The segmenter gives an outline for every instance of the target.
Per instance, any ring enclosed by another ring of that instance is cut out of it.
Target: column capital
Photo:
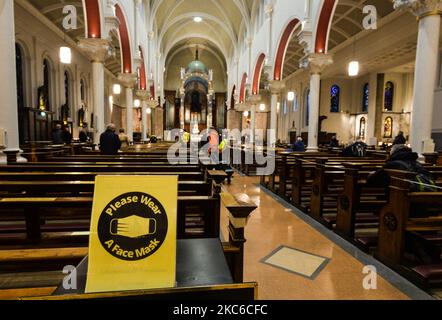
[[[151,109],[155,109],[158,105],[158,101],[156,100],[149,100],[148,99],[147,104]]]
[[[420,18],[431,15],[442,15],[442,0],[394,0],[394,8],[397,10],[407,10],[411,12],[415,15]]]
[[[150,99],[149,98],[150,93],[146,90],[135,90],[135,96],[142,101],[146,101]]]
[[[257,94],[259,95],[253,95],[249,97],[248,102],[249,103],[253,106],[256,106],[260,104],[262,100],[262,99],[261,95]]]
[[[137,80],[137,78],[136,74],[130,73],[121,73],[118,75],[118,79],[121,84],[125,87],[130,89],[134,87]]]
[[[285,82],[276,80],[271,80],[269,81],[270,85],[270,91],[272,95],[279,95],[285,88],[286,87]]]
[[[92,62],[97,62],[104,63],[108,55],[110,44],[108,40],[106,39],[88,38],[78,40],[78,47],[90,58]]]
[[[274,5],[271,3],[266,5],[264,10],[266,15],[268,16],[266,17],[271,17],[273,14],[274,9]]]
[[[310,69],[311,74],[321,74],[322,72],[325,68],[333,63],[333,59],[332,55],[326,54],[320,54],[314,53],[306,56],[301,62],[301,67]]]

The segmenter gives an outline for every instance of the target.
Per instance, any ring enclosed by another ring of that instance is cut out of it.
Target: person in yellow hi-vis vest
[[[183,142],[187,144],[190,142],[190,133],[188,133],[188,132],[184,130],[183,137]]]

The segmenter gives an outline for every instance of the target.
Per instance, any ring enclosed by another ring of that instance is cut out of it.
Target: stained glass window
[[[368,112],[369,104],[369,85],[370,84],[366,83],[363,88],[363,93],[362,98],[363,96],[362,103],[362,112]]]
[[[331,88],[331,93],[330,91],[331,97],[331,101],[330,112],[335,113],[339,112],[340,110],[340,87],[336,85],[333,85]]]
[[[24,106],[24,94],[23,63],[23,57],[22,50],[19,44],[15,44],[16,52],[16,71],[17,93],[17,104],[19,108],[23,108]]]
[[[385,89],[385,96],[384,107],[385,111],[393,111],[394,93],[394,84],[390,81],[389,80],[386,84]]]

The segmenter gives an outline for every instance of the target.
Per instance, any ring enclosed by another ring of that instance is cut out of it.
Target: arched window
[[[385,111],[393,111],[394,99],[394,90],[395,90],[393,82],[389,81],[386,83],[385,90],[384,107]]]
[[[359,134],[359,138],[362,140],[365,140],[366,125],[366,121],[365,117],[362,117],[360,120]]]
[[[48,60],[44,58],[43,63],[43,87],[40,88],[39,97],[39,109],[42,110],[51,110],[51,102],[50,98],[51,86],[52,85],[51,80],[51,66]]]
[[[362,112],[368,112],[369,104],[369,85],[370,84],[366,83],[363,88],[362,99]]]
[[[392,117],[388,117],[385,119],[384,126],[384,138],[392,138],[393,136],[393,119]]]
[[[305,122],[306,126],[309,126],[310,114],[310,89],[307,89],[305,93],[304,102],[305,100]]]
[[[23,108],[25,107],[25,103],[24,78],[24,58],[23,51],[21,47],[18,43],[15,44],[16,54],[16,72],[17,94],[17,102],[18,108]]]
[[[298,97],[296,92],[294,92],[294,99],[292,103],[293,103],[293,112],[299,111],[298,110]]]
[[[340,110],[340,87],[336,85],[333,85],[331,88],[330,94],[331,102],[330,108],[330,112],[335,113],[339,112]]]
[[[62,107],[61,112],[61,119],[66,125],[68,120],[70,116],[70,104],[71,92],[70,88],[71,84],[70,77],[68,71],[64,71],[64,87],[65,99],[65,103]]]

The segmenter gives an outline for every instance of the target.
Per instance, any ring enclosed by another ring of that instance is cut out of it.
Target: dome
[[[194,60],[196,61],[193,61],[188,65],[187,70],[188,73],[208,73],[206,66],[200,61],[198,60]]]
[[[186,70],[186,73],[201,73],[208,74],[208,70],[204,64],[199,60],[199,51],[197,48],[196,53],[195,60],[191,62],[188,66]]]

